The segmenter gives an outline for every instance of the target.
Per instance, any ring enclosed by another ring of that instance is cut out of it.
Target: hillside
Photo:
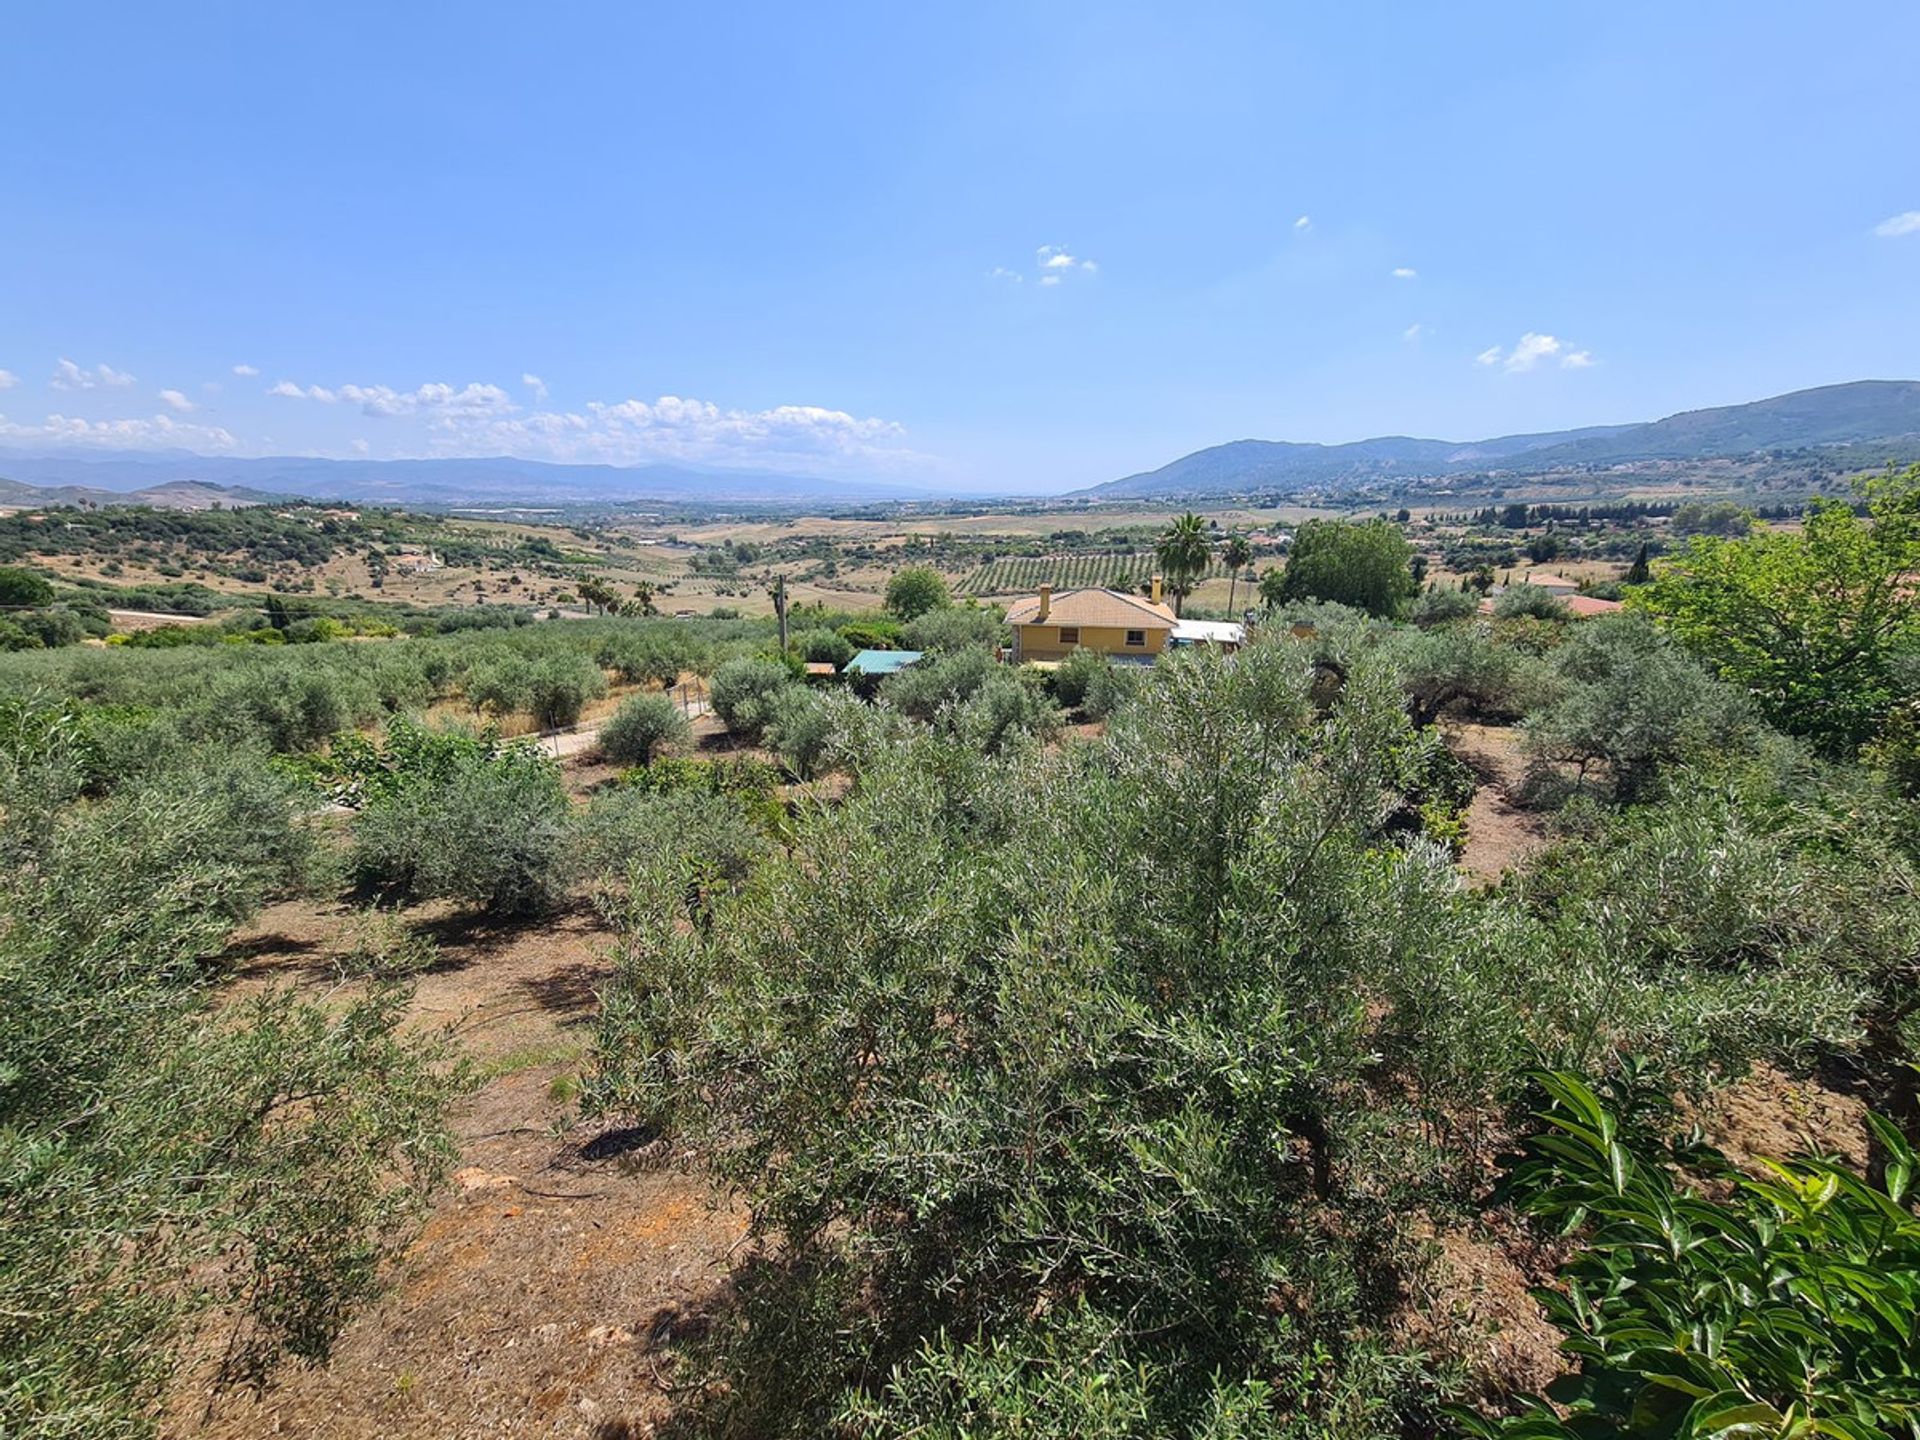
[[[285,502],[287,497],[242,486],[225,486],[196,481],[169,481],[126,492],[79,485],[40,487],[0,478],[0,508],[16,509],[90,505],[137,505],[157,509],[194,511]]]
[[[1651,423],[1607,426],[1461,442],[1390,436],[1336,445],[1246,439],[1198,451],[1155,470],[1122,478],[1077,493],[1088,498],[1198,497],[1268,490],[1354,487],[1371,482],[1479,473],[1538,474],[1558,469],[1661,461],[1682,462],[1735,457],[1773,450],[1904,440],[1920,436],[1920,381],[1861,381],[1806,390],[1736,406],[1684,412]]]

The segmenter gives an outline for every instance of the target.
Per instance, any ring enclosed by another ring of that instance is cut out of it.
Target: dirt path
[[[395,1437],[604,1436],[638,1434],[666,1413],[646,1347],[682,1310],[717,1288],[744,1227],[739,1213],[715,1206],[703,1180],[658,1161],[645,1135],[578,1124],[570,1097],[590,1046],[596,991],[607,974],[609,937],[586,906],[522,929],[492,928],[425,906],[412,917],[441,943],[444,963],[419,979],[412,1017],[423,1028],[450,1026],[485,1078],[452,1117],[463,1150],[453,1182],[439,1197],[387,1296],[350,1323],[326,1369],[285,1368],[263,1398],[234,1394],[209,1403],[204,1370],[184,1380],[162,1433],[170,1437]],[[330,983],[330,954],[349,915],[347,906],[302,901],[272,907],[236,941],[240,988],[279,982]]]
[[[1505,871],[1518,868],[1548,843],[1538,817],[1514,802],[1526,770],[1518,733],[1511,727],[1468,724],[1447,727],[1446,744],[1474,771],[1480,782],[1466,813],[1466,837],[1460,863],[1472,876],[1485,881],[1497,881]]]
[[[141,631],[173,626],[191,626],[212,623],[210,617],[147,611],[109,608],[107,612],[115,627],[127,631]]]
[[[563,759],[580,755],[594,749],[604,721],[569,729],[545,733],[535,737],[541,749],[554,758]],[[687,702],[683,710],[691,722],[701,719],[711,714],[711,706],[704,697],[697,697]]]

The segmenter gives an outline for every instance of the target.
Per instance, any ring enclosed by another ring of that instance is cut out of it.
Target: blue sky
[[[1902,3],[1270,4],[13,6],[0,66],[0,444],[383,456],[485,454],[769,467],[972,489],[1052,490],[1098,482],[1242,436],[1337,441],[1390,432],[1462,437],[1628,420],[1854,378],[1920,378],[1920,111],[1912,91],[1920,6]]]

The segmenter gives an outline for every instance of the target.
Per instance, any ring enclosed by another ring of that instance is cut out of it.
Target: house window
[[[1062,626],[1060,630],[1060,645],[1065,646],[1077,646],[1080,642],[1080,633],[1078,627],[1068,627]]]
[[[1125,644],[1129,647],[1144,648],[1146,644],[1145,631],[1136,629],[1126,631]]]

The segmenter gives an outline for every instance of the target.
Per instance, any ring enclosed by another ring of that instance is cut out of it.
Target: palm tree
[[[1224,543],[1222,549],[1222,559],[1229,572],[1230,585],[1228,615],[1230,620],[1234,613],[1234,602],[1239,575],[1251,564],[1253,557],[1252,545],[1245,537],[1237,534],[1229,537]]]
[[[1155,558],[1167,577],[1168,584],[1174,595],[1176,616],[1181,614],[1185,596],[1204,573],[1210,560],[1211,542],[1205,520],[1189,511],[1171,523],[1156,545]]]

